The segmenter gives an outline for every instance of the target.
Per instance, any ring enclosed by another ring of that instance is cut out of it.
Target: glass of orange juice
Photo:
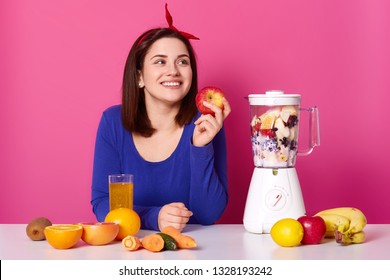
[[[110,211],[117,208],[126,208],[133,209],[133,187],[134,189],[133,181],[133,174],[114,174],[109,176],[109,191]]]

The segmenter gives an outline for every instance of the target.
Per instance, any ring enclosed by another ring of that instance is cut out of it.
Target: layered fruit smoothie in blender
[[[270,233],[272,226],[279,220],[289,217],[295,219],[305,215],[306,211],[298,177],[295,166],[297,156],[309,155],[315,146],[319,146],[319,134],[318,111],[317,107],[307,108],[301,108],[301,94],[285,94],[280,90],[271,90],[261,94],[249,94],[247,98],[250,106],[250,132],[255,167],[252,176],[248,192],[243,221],[246,230],[253,233]],[[300,116],[303,111],[309,113],[308,125],[309,145],[303,150],[298,148],[298,138],[299,127],[302,120]]]
[[[255,167],[273,167],[277,168],[290,167],[294,167],[297,151],[299,109],[297,105],[286,105],[284,106],[259,106],[256,108],[256,112],[252,112],[251,129],[251,137],[254,160]]]

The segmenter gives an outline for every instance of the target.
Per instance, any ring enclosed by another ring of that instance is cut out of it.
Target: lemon
[[[117,208],[110,211],[105,218],[105,222],[111,222],[115,223],[119,225],[119,231],[116,237],[117,240],[121,240],[129,235],[133,235],[137,234],[140,229],[141,225],[140,217],[134,210],[127,208]]]
[[[276,222],[272,227],[270,232],[271,236],[275,243],[281,246],[286,247],[291,247],[299,245],[304,235],[304,231],[303,227],[300,222],[294,219],[290,218],[285,218]]]

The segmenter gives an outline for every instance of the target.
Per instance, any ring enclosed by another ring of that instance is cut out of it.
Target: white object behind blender
[[[305,109],[310,112],[310,148],[304,152],[298,152],[298,123],[295,129],[296,150],[290,150],[289,158],[285,162],[279,161],[270,161],[264,160],[260,154],[264,151],[260,147],[260,152],[254,150],[260,145],[254,145],[252,137],[252,143],[255,166],[248,193],[246,202],[243,222],[246,230],[253,233],[269,233],[271,228],[276,221],[287,217],[296,219],[306,214],[304,202],[295,166],[296,155],[307,155],[311,153],[314,147],[319,145],[319,136],[318,111],[316,107]],[[248,98],[251,108],[251,118],[252,122],[257,117],[254,112],[258,109],[262,112],[266,112],[278,108],[283,108],[283,106],[296,108],[297,122],[299,121],[300,101],[301,96],[297,94],[286,94],[282,91],[267,91],[266,94],[250,94]],[[313,130],[317,133],[312,134]]]

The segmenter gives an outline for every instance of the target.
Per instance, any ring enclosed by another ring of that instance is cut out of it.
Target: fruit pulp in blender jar
[[[111,182],[109,185],[109,195],[110,207],[110,211],[117,208],[126,208],[133,209],[133,183],[131,182]]]
[[[276,168],[293,167],[295,163],[297,151],[299,108],[297,105],[274,106],[259,106],[253,105],[251,108],[251,114],[252,118],[251,123],[251,133],[252,147],[254,159],[254,163],[256,167],[272,167]]]

